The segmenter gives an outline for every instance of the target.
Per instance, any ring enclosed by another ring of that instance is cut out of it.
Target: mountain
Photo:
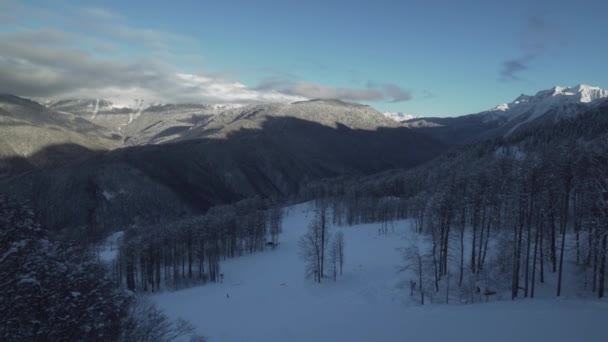
[[[125,138],[125,144],[130,146],[132,145],[155,144],[171,141],[180,137],[181,134],[191,129],[195,126],[203,125],[216,115],[224,111],[239,107],[238,105],[224,104],[167,104],[163,105],[154,105],[142,110],[140,114],[121,128],[121,133]]]
[[[409,114],[401,112],[392,112],[389,111],[381,113],[388,118],[398,122],[401,122],[414,119],[420,118],[420,116],[417,116],[413,114]]]
[[[288,104],[267,104],[228,109],[194,123],[187,129],[174,131],[169,141],[156,144],[129,146],[72,165],[31,173],[0,183],[0,191],[7,191],[30,201],[45,225],[53,229],[87,226],[92,230],[91,234],[123,228],[136,220],[143,222],[159,222],[206,211],[211,206],[253,196],[272,197],[287,197],[297,193],[301,187],[311,181],[346,175],[364,175],[395,168],[408,168],[422,163],[436,156],[446,148],[443,144],[387,118],[370,107],[336,100],[313,100]],[[132,124],[144,116],[143,112]]]
[[[416,129],[444,142],[450,144],[456,144],[469,143],[499,137],[505,137],[527,127],[532,127],[545,124],[552,124],[564,118],[569,118],[593,108],[608,99],[608,90],[582,84],[574,87],[561,87],[557,86],[550,89],[539,91],[535,96],[521,95],[512,102],[500,105],[492,109],[480,113],[450,118],[420,118],[405,121],[405,125],[411,128]]]
[[[208,136],[223,137],[233,132],[243,129],[260,129],[271,119],[291,118],[313,123],[332,128],[341,128],[361,130],[374,130],[380,127],[389,128],[401,127],[401,125],[386,118],[377,111],[368,106],[334,99],[314,99],[314,100],[289,103],[275,103],[245,106],[222,111],[206,120],[202,120],[175,140],[188,140]]]
[[[35,169],[57,166],[72,161],[85,159],[99,152],[111,150],[120,146],[120,137],[109,130],[81,118],[56,112],[36,102],[11,95],[0,95],[0,179]]]
[[[212,116],[224,110],[240,107],[234,104],[152,104],[146,107],[144,100],[134,99],[132,105],[120,105],[104,99],[63,99],[56,101],[50,101],[48,105],[50,109],[60,112],[77,116],[113,131],[122,136],[125,145],[139,145],[165,142],[171,140],[179,133],[202,121],[206,121]]]

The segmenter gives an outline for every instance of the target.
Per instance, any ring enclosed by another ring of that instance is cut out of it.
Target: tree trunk
[[[465,223],[465,219],[464,208],[461,220],[460,243],[460,266],[459,283],[459,287],[462,287],[464,268],[464,239]]]
[[[569,201],[570,193],[570,179],[568,179],[566,186],[564,200],[564,206],[562,215],[562,219],[560,221],[560,229],[562,236],[560,255],[559,268],[558,275],[557,296],[559,297],[561,294],[562,285],[563,269],[563,263],[565,250],[566,228],[568,220]]]
[[[476,244],[477,226],[478,214],[476,213],[477,209],[475,205],[473,206],[472,225],[472,241],[471,262],[471,271],[474,275],[476,272]]]
[[[421,304],[424,305],[424,300],[423,281],[423,277],[422,258],[419,254],[417,257],[418,257],[419,285],[419,290],[421,297]]]
[[[541,223],[538,227],[539,230],[540,228],[540,239],[539,243],[540,255],[540,283],[544,283],[544,252],[543,246],[544,242],[543,237],[544,239],[544,227]]]
[[[321,278],[324,274],[324,258],[325,246],[326,224],[325,220],[326,221],[325,205],[323,202],[320,215],[322,216],[320,217],[321,223],[321,241],[320,262],[320,271],[319,278]],[[319,280],[321,283],[320,279]]]
[[[604,232],[601,245],[600,256],[599,282],[598,287],[598,298],[603,298],[604,294],[605,283],[606,267],[606,256],[607,246],[608,234]]]
[[[550,239],[550,255],[552,266],[552,271],[554,274],[557,270],[557,263],[556,242],[556,232],[555,219],[553,209],[551,209],[550,220],[550,225],[551,231],[550,229],[551,234]]]
[[[528,207],[527,220],[527,236],[526,247],[525,270],[525,278],[524,293],[524,297],[528,297],[529,291],[529,274],[530,258],[531,236],[531,232],[533,204],[533,196],[530,200],[530,203]]]
[[[531,284],[531,288],[530,297],[534,299],[535,289],[535,278],[536,272],[537,254],[539,243],[539,236],[540,234],[538,225],[537,225],[535,237],[532,268]]]
[[[478,273],[482,271],[481,263],[482,255],[483,251],[482,246],[484,243],[484,231],[486,227],[486,206],[485,204],[483,205],[481,223],[479,229],[480,230],[479,243],[477,262],[477,269]]]

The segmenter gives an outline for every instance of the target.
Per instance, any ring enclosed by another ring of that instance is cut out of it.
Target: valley
[[[479,2],[371,1],[184,1],[180,2],[0,0],[0,342],[307,342],[432,341],[608,342],[608,187],[608,79],[605,44],[607,1],[589,1],[575,6],[548,0]]]

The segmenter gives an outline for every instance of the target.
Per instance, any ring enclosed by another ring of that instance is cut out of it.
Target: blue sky
[[[316,97],[336,97],[368,104],[380,110],[402,111],[419,115],[450,116],[477,112],[512,100],[521,93],[532,94],[555,85],[567,86],[582,83],[608,88],[606,36],[608,32],[608,4],[604,1],[569,2],[543,1],[269,1],[175,1],[154,3],[150,1],[22,1],[0,0],[0,78],[4,84],[0,91],[35,97],[86,96],[126,97],[135,96],[165,101],[251,102],[280,101]]]

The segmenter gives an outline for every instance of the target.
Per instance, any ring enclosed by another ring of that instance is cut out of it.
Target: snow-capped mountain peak
[[[580,84],[572,87],[567,87],[555,86],[550,89],[540,91],[533,96],[523,94],[516,98],[513,102],[502,104],[484,113],[493,114],[488,116],[486,120],[493,120],[500,117],[505,118],[509,121],[517,120],[520,121],[508,131],[507,135],[511,133],[522,125],[533,121],[541,117],[547,116],[554,120],[566,117],[571,117],[584,110],[602,102],[608,97],[608,90],[584,84]]]
[[[550,89],[540,91],[533,96],[523,94],[519,96],[512,102],[502,104],[488,111],[491,112],[499,112],[501,116],[505,116],[512,120],[522,114],[530,114],[529,120],[533,120],[553,109],[559,117],[574,115],[580,107],[591,106],[608,97],[608,90],[583,84],[580,84],[572,87],[566,87],[556,86]]]
[[[490,110],[493,111],[501,111],[503,112],[509,110],[509,104],[505,103],[501,104]]]
[[[421,117],[416,115],[400,112],[387,112],[389,111],[381,113],[384,115],[384,116],[395,121],[400,122],[401,122]]]
[[[537,95],[531,98],[544,99],[553,97],[553,101],[573,103],[573,102],[588,103],[604,98],[608,97],[608,90],[605,90],[598,87],[591,86],[584,84],[580,84],[572,87],[566,87],[556,86],[548,90],[540,91]]]

